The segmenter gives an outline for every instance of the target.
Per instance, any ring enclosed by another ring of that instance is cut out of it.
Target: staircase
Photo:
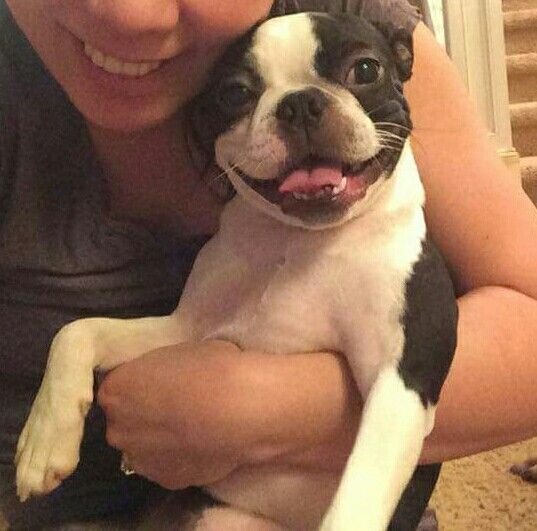
[[[523,187],[537,206],[537,0],[503,0],[507,62],[513,143],[521,157],[521,168]]]

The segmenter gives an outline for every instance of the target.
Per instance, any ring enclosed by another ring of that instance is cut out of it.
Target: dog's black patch
[[[252,95],[259,95],[263,92],[264,86],[249,52],[258,24],[240,39],[228,48],[213,70],[209,77],[208,83],[204,90],[190,105],[190,124],[192,133],[199,147],[206,152],[210,160],[214,159],[215,140],[250,110],[245,107],[238,112],[238,108],[233,109],[222,103],[222,93],[234,81],[242,83],[252,91]]]
[[[417,392],[425,406],[434,405],[438,402],[441,389],[449,370],[456,346],[458,311],[453,286],[443,260],[433,244],[428,240],[424,242],[421,256],[414,266],[413,272],[407,283],[406,290],[406,309],[402,319],[405,337],[403,355],[399,365],[399,371],[407,387]]]
[[[412,126],[409,107],[403,93],[403,83],[410,78],[413,64],[413,54],[412,35],[406,30],[389,26],[375,26],[361,17],[347,13],[338,15],[310,14],[321,44],[316,56],[316,71],[323,77],[333,82],[341,84],[354,95],[375,125],[380,134],[386,132],[386,144],[390,148],[383,153],[382,165],[392,171],[398,161],[398,152],[411,132]],[[346,82],[347,75],[357,61],[366,58],[379,64],[382,69],[382,75],[376,82],[369,84],[355,84]]]

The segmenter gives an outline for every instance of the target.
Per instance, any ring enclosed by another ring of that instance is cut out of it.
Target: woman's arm
[[[459,343],[451,372],[446,383],[438,411],[436,428],[425,444],[423,462],[445,460],[537,435],[537,266],[537,212],[497,157],[453,67],[421,23],[415,33],[416,61],[414,77],[407,89],[415,123],[414,146],[427,191],[427,219],[433,236],[450,267],[460,295]],[[168,487],[203,483],[223,477],[230,469],[270,459],[306,467],[339,469],[348,455],[359,420],[359,399],[344,363],[331,353],[273,357],[258,353],[242,354],[227,345],[166,349],[116,369],[105,381],[99,396],[109,418],[108,435],[110,442],[133,457],[135,469]],[[177,462],[190,461],[183,469]]]
[[[427,198],[426,213],[429,230],[450,267],[460,298],[459,344],[453,366],[445,386],[438,412],[436,428],[426,445],[424,460],[443,460],[487,449],[537,435],[537,211],[523,191],[521,186],[499,159],[455,69],[424,26],[420,24],[416,30],[416,59],[414,75],[407,87],[415,127],[413,147],[425,183]]]
[[[413,148],[426,190],[426,212],[428,228],[450,267],[459,294],[485,286],[504,286],[537,299],[537,211],[522,189],[520,182],[513,177],[498,157],[475,107],[471,102],[455,68],[424,25],[419,24],[415,32],[415,64],[413,76],[406,87],[406,95],[410,103],[414,125]]]

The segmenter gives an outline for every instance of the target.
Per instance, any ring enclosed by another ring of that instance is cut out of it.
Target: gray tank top
[[[177,241],[162,233],[154,233],[140,225],[114,220],[107,215],[105,190],[100,168],[94,157],[83,120],[45,70],[15,25],[2,0],[0,8],[0,118],[3,122],[0,135],[0,396],[12,385],[27,383],[34,387],[42,375],[50,341],[59,327],[74,319],[91,315],[131,316],[166,313],[173,310],[194,256],[202,241]]]

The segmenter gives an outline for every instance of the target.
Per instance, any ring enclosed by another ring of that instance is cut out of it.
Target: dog
[[[438,473],[438,467],[417,467],[424,439],[433,430],[436,405],[456,347],[457,308],[452,284],[443,261],[428,237],[423,210],[425,195],[409,142],[412,125],[402,86],[411,76],[413,63],[412,35],[398,27],[376,26],[352,14],[301,13],[266,20],[230,48],[215,69],[207,88],[194,104],[193,121],[201,144],[211,151],[237,193],[224,209],[218,233],[201,249],[175,312],[169,316],[127,320],[93,318],[76,321],[62,328],[52,342],[46,373],[17,446],[17,488],[21,499],[53,490],[77,465],[85,415],[93,399],[93,369],[110,369],[158,347],[182,342],[224,338],[244,348],[280,353],[331,351],[344,353],[365,404],[358,435],[342,477],[291,470],[249,471],[211,486],[207,491],[229,509],[214,510],[223,520],[201,528],[224,529],[234,509],[251,530],[257,518],[278,528],[362,531],[415,529]]]

